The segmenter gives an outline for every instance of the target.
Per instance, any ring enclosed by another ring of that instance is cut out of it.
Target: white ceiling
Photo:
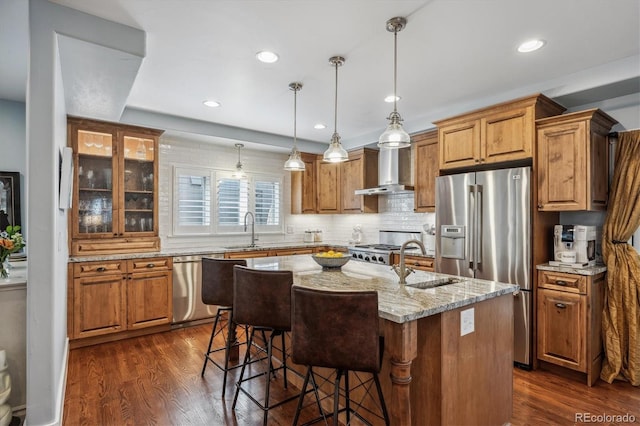
[[[382,100],[393,91],[393,34],[386,31],[385,20],[395,16],[407,16],[407,28],[398,34],[398,107],[409,133],[432,127],[432,121],[493,103],[541,92],[569,103],[591,101],[640,92],[640,1],[636,0],[432,0],[428,1],[408,0],[251,0],[54,0],[58,4],[143,30],[146,34],[146,53],[126,101],[126,111],[142,110],[291,137],[293,130],[293,95],[287,84],[297,80],[305,85],[298,95],[298,137],[327,144],[333,130],[334,70],[328,63],[329,57],[340,54],[347,60],[339,70],[338,129],[347,148],[376,142],[393,107]],[[0,51],[4,59],[1,64],[0,98],[23,101],[27,64],[27,0],[3,0],[0,6]],[[516,52],[518,43],[536,36],[548,42],[541,50],[526,55]],[[274,64],[260,64],[253,55],[264,48],[278,53],[281,60]],[[214,109],[203,106],[204,99],[217,99],[223,106]],[[326,130],[314,130],[314,123],[326,123]],[[85,101],[89,117],[91,102]]]

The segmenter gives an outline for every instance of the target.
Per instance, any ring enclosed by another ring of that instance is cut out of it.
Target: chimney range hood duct
[[[378,187],[358,190],[354,191],[356,195],[380,195],[398,193],[405,193],[413,191],[413,186],[411,172],[411,149],[380,149],[379,154],[378,177]]]

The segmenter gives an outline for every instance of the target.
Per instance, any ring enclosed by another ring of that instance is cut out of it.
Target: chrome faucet
[[[256,245],[255,241],[257,240],[256,236],[255,235],[255,217],[253,213],[249,211],[245,214],[244,219],[244,230],[246,233],[247,229],[247,216],[251,214],[251,242],[250,247],[255,247]]]
[[[412,240],[409,240],[402,244],[400,251],[400,265],[393,265],[392,268],[400,278],[399,283],[402,284],[406,284],[406,277],[415,271],[412,268],[406,267],[405,260],[405,248],[410,244],[417,244],[420,248],[423,255],[426,255],[426,251],[424,246],[422,242],[413,238]]]

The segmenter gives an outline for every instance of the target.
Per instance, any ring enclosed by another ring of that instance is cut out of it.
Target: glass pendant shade
[[[410,146],[410,136],[403,128],[401,124],[402,120],[397,112],[393,112],[389,118],[390,122],[386,129],[379,138],[378,146],[382,148],[393,149],[404,148]]]
[[[290,90],[294,91],[294,133],[293,146],[289,157],[284,165],[284,170],[289,171],[305,171],[305,163],[301,159],[300,153],[297,149],[297,121],[296,117],[297,105],[297,93],[302,87],[302,83],[294,82],[289,84]]]
[[[341,162],[348,160],[348,154],[346,150],[342,146],[340,142],[340,138],[337,133],[334,133],[329,147],[324,153],[323,157],[323,161],[328,162],[334,163]]]
[[[340,142],[340,137],[337,131],[337,105],[338,83],[338,67],[344,64],[345,58],[337,55],[329,59],[330,64],[335,65],[335,86],[334,119],[334,132],[332,136],[329,148],[324,153],[322,161],[334,163],[343,162],[348,160],[348,153],[342,146]]]
[[[238,152],[238,160],[236,164],[236,168],[234,172],[232,173],[232,177],[236,179],[241,179],[246,178],[246,175],[243,169],[243,165],[240,158],[240,151],[244,146],[245,145],[239,143],[234,145],[237,148]]]
[[[397,83],[397,33],[406,27],[406,19],[402,17],[396,17],[387,21],[386,26],[388,31],[394,33],[394,92],[393,96],[394,102],[394,111],[388,116],[389,124],[379,138],[378,145],[381,149],[396,149],[409,147],[411,142],[409,134],[402,128],[402,119],[400,115],[397,111],[397,102],[398,98],[396,89]]]
[[[298,150],[294,148],[291,152],[289,157],[287,161],[285,162],[284,169],[288,171],[305,171],[305,163],[301,159],[300,154]]]

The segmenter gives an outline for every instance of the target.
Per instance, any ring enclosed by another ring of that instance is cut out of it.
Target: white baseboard
[[[58,385],[58,393],[57,391],[58,399],[56,402],[56,413],[53,422],[42,426],[58,426],[62,425],[63,419],[64,404],[66,388],[68,366],[69,350],[69,341],[68,336],[65,340],[64,352],[64,356],[62,368],[60,378]],[[28,420],[25,416],[24,426],[28,426]]]

